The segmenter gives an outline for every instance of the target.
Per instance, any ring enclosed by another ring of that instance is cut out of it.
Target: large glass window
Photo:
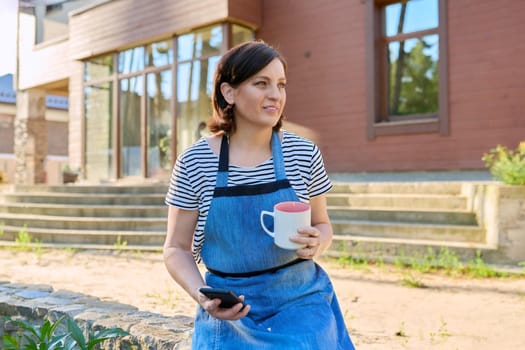
[[[125,74],[139,71],[144,69],[145,65],[145,48],[141,46],[131,49],[119,53],[118,68],[118,72]]]
[[[179,60],[177,67],[177,98],[176,102],[177,126],[177,153],[181,152],[201,137],[207,133],[206,123],[211,115],[211,100],[213,73],[220,58],[223,37],[222,26],[214,26],[196,32],[178,37],[178,52],[177,56]]]
[[[143,91],[143,76],[138,76],[132,78],[120,80],[120,104],[119,108],[120,120],[120,136],[121,172],[123,176],[142,176],[141,135],[141,110]]]
[[[84,80],[87,81],[101,79],[109,77],[113,72],[113,55],[106,55],[100,57],[94,58],[86,62],[84,68]]]
[[[233,23],[232,28],[232,47],[244,42],[249,41],[254,39],[254,32],[250,29]]]
[[[172,165],[172,111],[171,107],[172,97],[172,70],[166,70],[155,73],[151,73],[147,75],[147,98],[148,122],[147,127],[148,133],[147,146],[147,161],[148,177],[161,177],[169,175]]]
[[[159,42],[150,44],[146,46],[146,66],[151,67],[159,67],[171,64],[173,63],[173,53],[172,42],[173,41],[169,40]]]
[[[368,118],[368,135],[371,139],[377,135],[419,132],[440,132],[447,135],[448,123],[446,64],[446,33],[445,0],[367,0],[368,39],[367,44],[367,54],[376,58],[368,60],[369,105]]]
[[[230,46],[253,38],[253,31],[239,25],[220,24],[197,30],[177,37],[177,52],[174,52],[174,39],[168,39],[125,50],[121,52],[93,58],[85,62],[84,73],[85,103],[85,163],[87,179],[93,181],[132,176],[143,176],[165,179],[169,177],[176,155],[208,133],[206,123],[212,113],[211,105],[212,81],[215,68],[226,46],[225,38],[231,38]],[[225,35],[224,30],[231,30],[231,35]],[[113,95],[117,101],[111,101]]]
[[[113,105],[112,98],[112,83],[108,82],[103,84],[84,87],[85,107],[85,174],[88,179],[95,181],[106,180],[113,177],[113,126],[112,109]]]

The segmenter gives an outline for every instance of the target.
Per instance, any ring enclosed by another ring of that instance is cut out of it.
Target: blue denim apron
[[[282,201],[299,201],[298,197],[286,178],[279,136],[273,132],[271,144],[276,181],[269,183],[228,187],[228,143],[225,135],[222,139],[216,185],[205,226],[205,241],[200,254],[207,268],[206,283],[212,287],[229,289],[240,295],[244,295],[246,303],[252,305],[248,316],[236,321],[222,321],[210,316],[202,307],[198,306],[192,343],[193,349],[246,350],[250,349],[347,350],[354,349],[346,329],[341,311],[331,283],[325,271],[311,260],[298,259],[295,251],[278,248],[260,226],[259,216],[262,210],[272,211],[275,204]]]

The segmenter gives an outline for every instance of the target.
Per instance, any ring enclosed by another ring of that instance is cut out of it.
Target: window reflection
[[[118,69],[119,73],[123,73],[125,74],[138,71],[144,69],[145,51],[143,46],[141,46],[119,53],[119,58]]]
[[[239,25],[233,24],[232,27],[232,46],[235,46],[241,43],[252,40],[254,36],[253,31],[248,28]]]
[[[213,74],[217,63],[220,57],[216,56],[200,61],[195,61],[179,64],[177,71],[177,102],[176,106],[177,110],[177,152],[180,153],[194,142],[207,133],[206,122],[211,115],[211,95]]]
[[[438,35],[432,35],[420,38],[416,38],[403,41],[390,43],[388,47],[389,63],[389,79],[388,83],[389,91],[389,115],[423,114],[434,113],[438,111]]]
[[[148,161],[147,165],[148,173],[148,177],[160,177],[169,175],[172,164],[171,139],[172,117],[171,107],[172,97],[172,73],[169,69],[158,73],[151,73],[147,75],[147,88],[148,124],[147,157]]]
[[[409,33],[438,27],[439,19],[438,0],[420,0],[416,1],[409,1],[404,4],[398,3],[385,7],[386,25],[386,36],[392,36],[401,33]]]
[[[178,37],[178,45],[177,61],[185,61],[204,56],[216,55],[220,54],[223,40],[222,27],[220,25],[203,29]]]
[[[398,1],[384,7],[384,36],[382,42],[385,43],[381,59],[384,60],[380,71],[384,72],[381,96],[381,111],[383,120],[406,120],[411,114],[412,118],[428,117],[435,118],[439,110],[439,82],[438,75],[439,53],[439,35],[438,31],[439,21],[439,0]]]
[[[163,41],[151,44],[146,47],[146,66],[154,66],[159,67],[173,63],[173,51],[171,39],[166,41]]]
[[[112,122],[112,109],[113,105],[112,96],[112,83],[109,82],[104,84],[89,86],[84,89],[85,101],[84,99],[85,117],[85,174],[88,179],[93,181],[106,180],[112,177],[113,171],[113,142],[112,137],[113,133]]]
[[[84,72],[84,80],[87,81],[91,80],[98,79],[110,76],[113,72],[113,55],[105,55],[107,56],[96,57],[98,58],[91,59],[85,63]]]
[[[121,156],[121,170],[123,176],[141,176],[141,154],[141,98],[143,94],[143,76],[120,80],[120,138],[121,148],[120,152]]]

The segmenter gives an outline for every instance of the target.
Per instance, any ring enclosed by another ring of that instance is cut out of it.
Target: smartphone
[[[243,301],[236,295],[232,291],[223,289],[211,288],[209,287],[199,288],[199,291],[210,299],[214,299],[218,298],[221,299],[221,303],[218,307],[225,308],[230,308],[239,303],[243,303],[243,309],[245,305]]]

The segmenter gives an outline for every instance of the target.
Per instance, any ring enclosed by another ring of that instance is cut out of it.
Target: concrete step
[[[462,182],[333,182],[333,187],[330,193],[341,193],[364,194],[433,194],[456,195],[460,195],[462,191]]]
[[[36,215],[64,216],[71,217],[147,217],[166,218],[168,209],[166,205],[82,205],[70,204],[66,205],[60,204],[32,203],[13,203],[5,204],[0,204],[0,213]]]
[[[110,245],[117,246],[127,245],[139,247],[154,247],[161,248],[165,238],[166,230],[148,231],[104,230],[57,229],[39,228],[33,228],[22,229],[30,236],[31,242],[42,244],[92,245],[94,246],[103,245]],[[15,242],[21,231],[20,227],[7,225],[3,227],[3,233],[0,237],[0,242],[4,243],[11,242]]]
[[[31,193],[47,192],[52,193],[75,193],[98,194],[157,194],[165,196],[169,185],[168,184],[144,185],[116,185],[112,184],[108,185],[68,185],[58,186],[36,185],[15,185],[5,186],[2,192]]]
[[[38,215],[12,214],[0,214],[0,223],[6,226],[22,227],[26,226],[30,229],[40,228],[53,229],[68,229],[91,230],[118,230],[141,231],[148,231],[165,230],[166,226],[166,218],[125,217],[70,217],[60,216]]]
[[[337,219],[332,221],[334,234],[346,236],[378,237],[404,239],[430,240],[456,242],[475,242],[480,243],[485,242],[485,231],[477,226],[441,224],[408,223],[390,222],[384,222],[357,220],[345,220]]]
[[[424,194],[356,194],[332,193],[327,195],[327,202],[328,206],[345,206],[351,208],[392,208],[404,210],[411,209],[415,209],[454,210],[465,210],[467,207],[467,198],[452,195]]]
[[[117,244],[115,243],[111,244],[71,243],[43,243],[39,242],[35,243],[24,244],[24,248],[41,249],[39,248],[60,249],[68,249],[91,250],[116,250],[139,251],[148,251],[161,253],[163,248],[162,244],[148,245]],[[19,248],[20,244],[13,241],[6,241],[0,240],[0,247]]]
[[[357,220],[398,222],[417,223],[443,224],[464,225],[477,225],[476,215],[471,212],[463,210],[449,211],[442,210],[440,211],[431,209],[419,210],[409,209],[407,210],[386,208],[349,208],[345,206],[329,206],[328,211],[329,215],[332,220],[338,219]]]
[[[477,257],[478,251],[483,256],[495,252],[497,248],[484,243],[474,242],[459,242],[431,240],[388,238],[368,237],[345,235],[334,235],[334,239],[330,248],[327,252],[327,255],[336,257],[343,256],[351,256],[355,258],[362,258],[378,260],[382,260],[386,262],[392,262],[396,259],[403,259],[409,257],[424,257],[433,254],[441,253],[442,259],[446,259],[448,254],[449,259],[457,258],[464,262]]]
[[[164,205],[164,200],[165,196],[161,194],[130,194],[126,193],[118,194],[76,193],[58,193],[48,192],[20,193],[4,193],[0,194],[0,203],[37,203],[70,204],[99,205]]]

